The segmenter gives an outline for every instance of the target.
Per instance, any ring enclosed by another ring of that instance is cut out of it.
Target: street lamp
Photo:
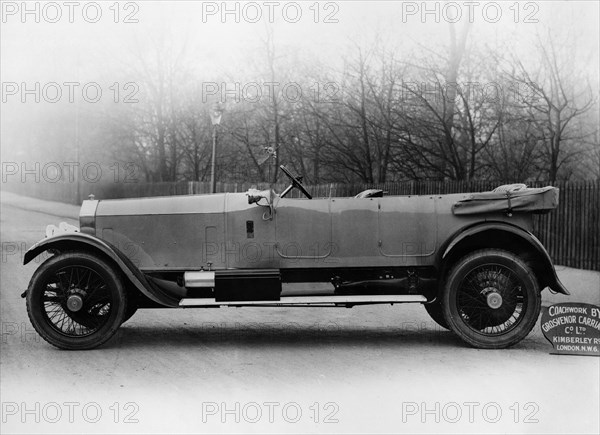
[[[212,153],[211,176],[211,192],[216,194],[216,180],[215,176],[216,156],[217,127],[220,123],[221,119],[224,109],[221,105],[217,103],[211,108],[210,113],[211,122],[213,127],[212,146]]]

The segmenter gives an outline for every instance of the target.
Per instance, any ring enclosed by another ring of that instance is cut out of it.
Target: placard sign
[[[554,348],[554,354],[600,356],[600,307],[594,305],[582,303],[561,303],[543,309],[541,321],[541,328],[544,335]]]

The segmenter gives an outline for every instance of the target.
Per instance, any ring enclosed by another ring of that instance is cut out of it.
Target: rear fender
[[[96,253],[108,258],[118,267],[137,290],[154,302],[162,306],[174,307],[178,306],[179,300],[164,293],[148,280],[140,270],[132,263],[130,259],[115,247],[108,243],[95,237],[82,233],[66,233],[46,238],[33,245],[24,255],[24,264],[27,264],[43,252],[50,250],[56,250],[60,252],[71,250],[83,250]]]
[[[531,233],[521,228],[502,222],[489,222],[484,224],[480,224],[466,229],[458,233],[451,241],[444,250],[440,262],[443,270],[448,263],[448,260],[455,254],[462,251],[461,247],[470,246],[477,246],[476,240],[483,240],[483,247],[496,247],[492,245],[485,245],[486,239],[490,240],[489,235],[495,235],[504,234],[507,240],[518,240],[522,246],[526,246],[529,252],[535,253],[535,258],[539,265],[536,269],[537,278],[541,285],[541,288],[549,287],[553,291],[566,295],[570,294],[560,281],[557,275],[551,259],[548,253],[540,241]]]

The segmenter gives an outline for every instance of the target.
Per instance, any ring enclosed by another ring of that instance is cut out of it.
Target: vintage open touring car
[[[63,349],[90,349],[105,343],[138,308],[179,307],[259,306],[264,307],[293,306],[303,307],[320,306],[350,307],[367,304],[421,303],[438,324],[453,331],[469,345],[481,348],[503,348],[519,342],[532,330],[541,310],[541,291],[548,286],[552,291],[569,294],[558,279],[549,255],[532,232],[532,213],[547,213],[558,205],[558,190],[553,187],[531,189],[521,185],[509,185],[484,193],[413,196],[384,196],[381,190],[368,190],[350,198],[312,198],[298,177],[281,167],[292,183],[279,195],[271,189],[222,194],[83,201],[79,217],[80,229],[64,224],[48,227],[46,236],[24,255],[25,264],[46,251],[51,254],[35,272],[25,293],[28,315],[37,332],[48,342]],[[282,283],[327,282],[329,290],[282,290]],[[296,187],[305,198],[285,197]]]

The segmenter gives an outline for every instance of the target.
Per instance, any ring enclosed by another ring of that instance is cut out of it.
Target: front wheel
[[[474,347],[492,349],[504,348],[514,345],[527,336],[537,321],[541,308],[541,298],[539,286],[533,272],[524,261],[510,252],[498,249],[486,249],[476,251],[462,258],[452,269],[445,284],[442,301],[443,314],[451,329],[463,340]]]
[[[137,312],[138,308],[138,304],[137,297],[129,292],[128,297],[127,304],[122,324],[126,322]]]
[[[42,338],[58,348],[72,350],[92,349],[106,342],[116,331],[124,319],[127,305],[127,295],[124,289],[119,275],[105,260],[86,252],[65,252],[51,257],[36,270],[29,284],[26,301],[28,315],[33,326]]]

